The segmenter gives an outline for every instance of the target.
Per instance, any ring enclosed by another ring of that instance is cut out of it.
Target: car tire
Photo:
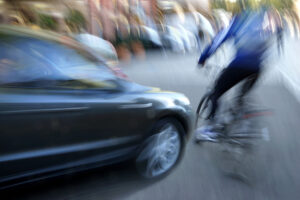
[[[185,132],[181,124],[176,120],[171,118],[167,118],[158,121],[154,126],[151,132],[151,134],[143,143],[135,160],[135,164],[138,172],[141,176],[148,179],[159,178],[167,175],[178,164],[181,159],[183,155],[185,144]]]

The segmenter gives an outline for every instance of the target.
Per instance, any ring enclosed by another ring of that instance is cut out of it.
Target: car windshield
[[[5,84],[31,82],[37,80],[78,80],[96,85],[102,86],[104,81],[114,80],[115,78],[114,74],[104,64],[97,60],[90,54],[84,50],[59,43],[27,37],[15,37],[3,35],[0,35],[0,84]]]

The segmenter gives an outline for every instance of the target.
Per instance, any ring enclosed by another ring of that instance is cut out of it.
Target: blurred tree
[[[261,3],[263,3],[267,5],[271,6],[280,11],[285,10],[292,10],[294,6],[294,0],[261,0]]]
[[[68,26],[72,32],[80,32],[81,30],[86,28],[86,20],[81,12],[77,10],[73,9],[69,9],[69,10],[66,17],[65,16],[65,21]]]
[[[257,8],[259,5],[264,4],[273,7],[278,10],[280,11],[285,10],[293,10],[294,6],[294,0],[259,0],[261,1],[255,0],[238,0],[234,1],[224,0],[213,0],[212,3],[212,8],[221,8],[226,10],[229,11],[241,10],[244,7]]]
[[[58,25],[57,21],[51,16],[44,14],[39,14],[39,24],[41,28],[46,29],[52,30],[55,31],[57,29]]]
[[[265,5],[273,8],[278,11],[278,13],[283,19],[283,15],[284,16],[288,17],[290,21],[293,25],[295,30],[296,30],[300,29],[300,23],[299,19],[298,12],[295,8],[295,0],[234,0],[212,0],[212,8],[218,9],[220,8],[233,13],[239,12],[244,8],[257,8],[261,5]]]
[[[226,1],[224,0],[212,0],[211,3],[211,7],[214,9],[221,9],[219,8],[223,9],[228,10],[227,8]]]

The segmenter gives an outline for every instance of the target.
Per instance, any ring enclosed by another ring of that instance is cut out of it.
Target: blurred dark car
[[[5,26],[0,26],[0,153],[0,188],[10,187],[17,184],[29,182],[72,172],[79,171],[132,159],[141,175],[148,178],[160,177],[167,174],[178,162],[183,153],[186,141],[193,126],[193,117],[189,100],[184,95],[143,86],[118,77],[114,72],[89,49],[67,37],[41,31],[36,33],[28,29]]]

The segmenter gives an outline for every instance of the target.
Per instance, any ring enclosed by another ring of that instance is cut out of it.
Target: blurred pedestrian
[[[277,44],[278,54],[281,55],[284,53],[284,48],[283,33],[283,28],[279,26],[278,27],[276,31],[277,31]]]

